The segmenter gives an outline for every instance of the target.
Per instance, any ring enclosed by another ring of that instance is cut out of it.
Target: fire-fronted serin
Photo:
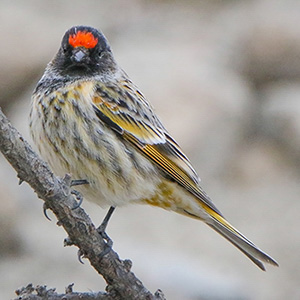
[[[73,178],[87,180],[89,184],[78,187],[85,198],[102,206],[120,206],[131,203],[144,203],[164,208],[203,221],[227,239],[247,256],[259,267],[264,270],[263,262],[277,265],[276,261],[257,247],[227,222],[223,216],[200,186],[198,175],[179,146],[164,127],[149,103],[123,70],[117,65],[105,36],[94,28],[83,26],[76,26],[67,31],[63,38],[61,46],[56,56],[48,65],[34,92],[30,116],[30,128],[32,137],[40,153],[56,174],[62,176],[66,173],[71,173]]]

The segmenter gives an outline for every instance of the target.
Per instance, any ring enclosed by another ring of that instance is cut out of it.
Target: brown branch
[[[89,217],[82,208],[72,209],[78,203],[70,193],[70,186],[71,178],[67,174],[64,179],[56,177],[50,170],[46,163],[40,159],[20,134],[10,123],[0,109],[0,150],[16,171],[21,181],[26,181],[34,190],[40,199],[44,200],[47,208],[51,209],[58,219],[58,225],[63,226],[69,236],[68,240],[79,248],[80,254],[87,258],[98,273],[102,275],[108,285],[107,289],[108,294],[113,293],[115,299],[165,299],[160,290],[154,295],[145,288],[142,283],[130,270],[132,263],[128,260],[123,261],[119,259],[118,254],[112,250],[102,257],[101,254],[105,248],[106,244],[95,228]]]

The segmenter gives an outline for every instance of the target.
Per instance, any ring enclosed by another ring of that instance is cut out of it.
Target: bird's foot
[[[110,218],[115,209],[115,207],[111,206],[108,211],[100,226],[97,229],[98,232],[105,241],[106,241],[105,248],[100,254],[100,258],[101,258],[107,254],[109,253],[112,248],[113,243],[109,236],[107,235],[106,230],[107,225]]]
[[[78,202],[72,209],[74,210],[80,207],[83,201],[83,198],[81,194],[76,190],[71,190],[71,194],[73,194]],[[88,181],[84,179],[79,179],[81,180],[72,180],[70,184],[70,187],[81,185],[88,184],[90,183]]]

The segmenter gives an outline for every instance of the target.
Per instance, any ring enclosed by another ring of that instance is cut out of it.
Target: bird
[[[46,160],[55,174],[59,176],[69,173],[83,184],[77,187],[84,198],[101,206],[110,208],[105,220],[105,226],[115,208],[129,204],[148,204],[181,214],[204,222],[236,247],[261,269],[265,270],[264,262],[278,267],[278,262],[264,252],[230,224],[201,187],[199,177],[189,160],[173,137],[168,132],[143,94],[116,61],[108,41],[102,32],[90,26],[75,26],[66,31],[62,39],[60,48],[55,56],[48,64],[32,95],[29,123],[31,136],[42,158]]]

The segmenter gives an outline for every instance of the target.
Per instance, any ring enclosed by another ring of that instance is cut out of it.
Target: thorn
[[[128,259],[126,259],[123,261],[124,265],[124,266],[128,272],[131,270],[132,266],[132,261]]]
[[[71,237],[68,237],[64,239],[64,247],[69,246],[70,246],[74,245],[73,241],[69,238]]]
[[[73,291],[74,283],[69,284],[66,288],[65,291],[66,294],[70,294],[74,292]]]
[[[70,186],[71,184],[72,179],[71,181],[71,175],[69,174],[64,174],[66,175],[62,178],[63,182],[67,185],[65,186]]]

